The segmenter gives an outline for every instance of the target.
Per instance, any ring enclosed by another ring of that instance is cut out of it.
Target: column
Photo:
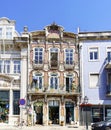
[[[60,110],[60,125],[63,125],[61,126],[65,125],[65,108],[64,97],[62,95],[61,99]]]
[[[9,109],[9,124],[12,124],[13,123],[11,118],[13,114],[13,90],[11,88],[9,92],[10,93],[9,106],[10,106]]]
[[[43,125],[48,125],[48,107],[47,103],[44,103],[43,106]]]
[[[20,98],[23,99],[27,100],[27,79],[28,75],[27,62],[27,48],[22,48],[21,51],[21,81],[20,94]],[[27,112],[26,108],[26,104],[24,105],[23,104],[22,111],[22,116],[25,121],[27,120],[26,110]],[[24,110],[23,108],[24,107]]]

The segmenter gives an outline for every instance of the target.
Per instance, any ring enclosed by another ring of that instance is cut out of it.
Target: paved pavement
[[[40,125],[32,126],[27,126],[19,127],[21,126],[18,127],[14,126],[4,125],[0,124],[0,130],[38,130],[36,129],[43,130],[86,130],[86,127],[84,126],[75,126],[71,125],[63,126],[54,125],[50,126],[44,126]],[[88,130],[91,130],[90,126],[89,125]]]

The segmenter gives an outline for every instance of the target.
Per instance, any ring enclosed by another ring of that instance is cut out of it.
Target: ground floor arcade
[[[52,124],[64,125],[73,122],[71,123],[77,122],[78,124],[79,118],[79,108],[77,104],[77,97],[69,96],[67,96],[47,95],[42,96],[44,95],[39,96],[35,95],[34,95],[30,96],[30,98],[31,100],[28,115],[28,123],[29,121],[32,125],[37,124],[49,125]]]

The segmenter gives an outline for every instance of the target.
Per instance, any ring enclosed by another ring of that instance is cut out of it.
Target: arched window
[[[56,74],[51,74],[50,79],[50,88],[54,89],[58,89],[58,75]]]
[[[43,74],[39,73],[37,75],[36,73],[33,77],[32,86],[34,88],[42,89],[43,80],[42,75]]]

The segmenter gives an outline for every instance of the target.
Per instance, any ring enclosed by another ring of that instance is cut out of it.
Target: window
[[[20,61],[13,61],[14,65],[14,73],[20,73]]]
[[[103,121],[103,108],[102,108],[99,106],[98,105],[99,108],[94,107],[96,108],[92,108],[92,121],[95,122]]]
[[[35,64],[42,64],[43,62],[43,48],[35,48],[35,58],[34,56],[35,60]]]
[[[58,78],[57,74],[51,74],[50,81],[50,88],[53,89],[57,89],[58,87]]]
[[[111,47],[108,47],[107,50],[107,58],[108,62],[111,62]]]
[[[1,117],[0,117],[3,122],[6,122],[7,119],[5,118],[8,117],[9,113],[9,100],[10,98],[9,91],[5,90],[7,91],[3,90],[1,90],[0,93],[0,109]]]
[[[49,106],[59,106],[59,101],[57,100],[50,100],[48,103]]]
[[[8,60],[4,61],[4,73],[10,73],[10,62],[11,61]]]
[[[98,60],[98,48],[90,48],[89,51],[89,59],[91,60],[95,60],[93,61]]]
[[[111,119],[111,108],[109,107],[105,109],[105,114],[106,120]]]
[[[0,28],[0,38],[2,38],[2,28]]]
[[[69,92],[72,88],[72,83],[73,79],[72,75],[67,75],[66,80],[66,91],[68,91]]]
[[[20,97],[20,91],[13,91],[13,114],[15,115],[19,115],[20,113],[19,101]]]
[[[7,39],[11,39],[12,37],[12,27],[7,27],[6,30],[6,37]]]
[[[43,77],[42,79],[42,74],[37,74],[34,76],[33,77],[32,87],[35,88],[42,89],[42,81]]]
[[[58,49],[56,48],[51,48],[50,51],[50,61],[51,67],[57,67],[58,65]]]
[[[3,71],[3,61],[0,61],[0,73],[4,72]]]
[[[90,83],[90,88],[96,88],[98,85],[99,78],[99,74],[90,74],[90,81],[89,79]]]
[[[10,61],[6,60],[7,61],[0,61],[0,73],[10,73]]]
[[[73,59],[74,61],[73,56],[73,49],[66,49],[65,52],[65,63],[67,64],[71,64],[72,66],[73,62]]]

